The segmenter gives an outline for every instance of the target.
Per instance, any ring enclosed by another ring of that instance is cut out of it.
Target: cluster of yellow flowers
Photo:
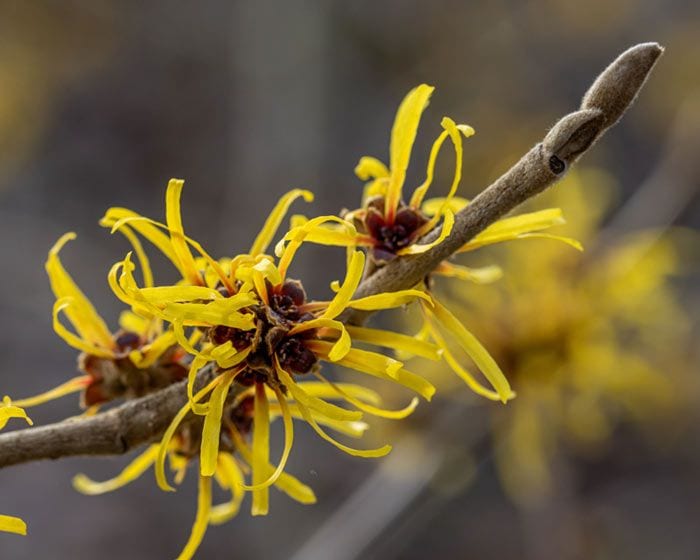
[[[478,394],[505,403],[514,396],[507,379],[489,353],[447,307],[438,301],[426,283],[404,290],[353,299],[368,264],[375,268],[396,257],[423,252],[442,242],[452,232],[454,213],[469,203],[455,195],[461,178],[462,139],[474,133],[472,129],[446,118],[430,152],[425,181],[415,189],[407,205],[403,199],[403,187],[419,122],[434,88],[422,84],[410,92],[400,105],[392,130],[389,168],[375,158],[362,158],[355,171],[366,184],[361,208],[339,216],[295,217],[270,254],[269,250],[292,203],[299,198],[312,202],[312,193],[297,189],[285,194],[272,210],[248,252],[228,258],[215,258],[184,232],[181,211],[182,180],[172,179],[167,187],[164,224],[123,208],[110,208],[99,223],[126,237],[134,249],[112,267],[107,277],[114,294],[130,308],[120,316],[120,330],[113,334],[60,262],[59,251],[75,234],[66,234],[52,247],[46,267],[56,299],[53,312],[55,332],[81,353],[82,375],[47,393],[13,403],[26,408],[71,392],[81,392],[83,403],[93,414],[102,403],[137,397],[187,378],[188,402],[174,418],[159,444],[151,445],[115,478],[99,484],[80,474],[74,481],[79,491],[96,495],[121,487],[154,466],[157,483],[164,490],[173,490],[165,472],[168,459],[178,484],[192,460],[199,458],[199,503],[192,534],[179,558],[192,558],[209,524],[221,524],[236,515],[246,492],[252,493],[252,515],[266,515],[272,485],[304,505],[315,502],[314,491],[284,470],[293,445],[295,419],[304,421],[323,439],[352,456],[382,457],[392,449],[388,444],[375,449],[359,449],[340,442],[327,430],[359,438],[367,428],[364,414],[399,420],[411,414],[420,400],[416,396],[400,410],[384,409],[380,395],[359,383],[336,383],[323,372],[322,363],[332,363],[407,389],[429,401],[436,389],[422,376],[407,369],[395,356],[418,356],[444,362]],[[301,281],[288,277],[288,270],[302,244],[307,243],[344,247],[348,258],[345,279],[331,283],[335,296],[327,302],[308,298]],[[541,232],[563,222],[560,209],[548,209],[499,220],[468,243],[460,251],[524,237],[551,237],[578,247],[578,242]],[[417,304],[426,321],[421,337],[349,324],[342,318],[349,310],[376,311]],[[446,197],[424,200],[433,178],[437,156],[448,137],[456,152],[454,178]],[[179,273],[180,281],[167,285],[155,283],[142,238],[168,258]],[[493,274],[493,268],[472,269],[444,261],[434,274],[486,282]],[[277,464],[271,462],[270,423],[280,417],[286,438]],[[212,478],[232,495],[228,502],[212,506]],[[469,372],[460,351],[482,372],[486,385]],[[431,243],[420,244],[421,236],[438,227],[441,234]],[[356,343],[386,349],[378,352],[357,348]]]

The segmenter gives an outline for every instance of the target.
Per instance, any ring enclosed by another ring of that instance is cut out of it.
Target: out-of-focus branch
[[[357,297],[409,288],[420,282],[441,262],[452,255],[465,243],[509,211],[553,184],[564,175],[569,167],[598,140],[605,130],[617,122],[634,100],[663,50],[657,43],[645,43],[633,47],[622,54],[598,77],[584,97],[580,109],[560,119],[550,130],[547,135],[502,176],[480,194],[463,210],[456,215],[453,230],[444,242],[421,255],[397,258],[363,281],[357,291]],[[0,467],[38,460],[80,455],[112,455],[121,454],[160,437],[174,416],[187,400],[184,383],[179,383],[170,387],[93,417],[73,419],[42,427],[27,429],[0,435]],[[203,385],[214,375],[209,368],[199,373],[198,385]],[[366,315],[355,314],[342,317],[345,322],[361,322]],[[423,242],[429,242],[439,234],[434,230]]]

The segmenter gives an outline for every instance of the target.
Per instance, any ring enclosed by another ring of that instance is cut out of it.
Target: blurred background
[[[644,361],[656,381],[643,400],[602,400],[600,407],[577,408],[575,435],[605,434],[583,452],[567,430],[539,418],[538,433],[547,435],[546,454],[503,457],[504,425],[517,440],[535,437],[527,411],[477,401],[464,386],[448,383],[447,397],[426,408],[404,426],[379,424],[375,437],[399,441],[394,453],[382,463],[350,458],[300,428],[289,470],[314,487],[320,503],[304,508],[275,493],[269,517],[252,519],[245,511],[232,523],[208,530],[199,558],[311,559],[398,558],[690,559],[700,557],[700,438],[698,405],[698,250],[692,230],[700,224],[700,66],[700,4],[689,0],[560,2],[552,0],[469,2],[450,1],[156,2],[0,1],[0,281],[1,391],[18,398],[48,389],[74,375],[76,355],[51,330],[52,297],[43,267],[48,249],[67,230],[79,235],[61,254],[67,267],[112,325],[120,308],[104,281],[109,266],[124,254],[125,244],[96,225],[108,205],[125,206],[159,219],[168,178],[185,178],[184,227],[215,254],[232,254],[247,249],[273,202],[290,187],[309,187],[316,193],[315,214],[358,205],[362,186],[351,171],[362,154],[388,159],[389,131],[397,105],[408,90],[422,81],[437,86],[416,144],[409,184],[417,184],[443,114],[473,126],[478,134],[466,142],[462,195],[473,197],[525,152],[559,116],[575,108],[593,78],[618,54],[636,42],[659,41],[667,50],[635,107],[585,158],[586,172],[576,177],[579,199],[536,200],[531,208],[560,204],[574,228],[594,250],[586,256],[586,317],[600,317],[614,307],[598,306],[598,263],[617,262],[617,242],[642,229],[653,256],[653,279],[627,307],[644,336],[618,336],[616,349]],[[95,499],[74,493],[69,482],[76,471],[109,478],[127,461],[117,458],[33,464],[0,471],[0,511],[22,516],[29,524],[28,538],[0,534],[0,558],[172,558],[181,550],[195,515],[194,476],[173,495],[158,491],[150,474],[121,491]],[[547,242],[522,241],[516,256],[493,252],[463,263],[497,263],[516,273],[548,276],[555,287],[579,282],[580,275],[533,267],[528,254]],[[297,267],[324,271],[306,280],[307,291],[322,298],[342,268],[342,255],[307,248]],[[473,297],[461,317],[499,356],[516,351],[488,329],[489,307],[474,311]],[[78,414],[77,399],[69,397],[31,411],[36,424]],[[507,317],[537,320],[538,306],[520,316],[507,302],[492,309]],[[535,282],[519,296],[528,303],[541,287]],[[516,475],[547,472],[547,489],[539,492],[542,479]],[[624,296],[629,285],[611,280],[612,293]],[[612,352],[606,367],[627,369]],[[634,375],[631,389],[616,387],[623,396],[637,395]],[[559,389],[566,396],[587,385],[585,377],[579,386]],[[162,278],[174,279],[173,271],[162,265]],[[437,180],[435,192],[447,190],[446,180]],[[632,270],[650,255],[629,260]],[[452,163],[446,156],[441,179]]]

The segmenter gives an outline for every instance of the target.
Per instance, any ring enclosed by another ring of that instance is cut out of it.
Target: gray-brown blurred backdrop
[[[699,180],[697,123],[700,112],[700,4],[691,0],[485,1],[199,1],[1,1],[0,6],[0,322],[2,392],[19,397],[50,388],[74,374],[76,354],[51,332],[52,296],[42,267],[48,249],[61,234],[72,229],[79,235],[63,252],[67,267],[109,320],[121,309],[104,282],[108,267],[125,251],[123,241],[98,228],[97,221],[108,205],[126,206],[153,217],[162,217],[164,189],[170,177],[186,178],[184,226],[216,254],[233,254],[246,248],[276,198],[291,187],[310,187],[317,195],[316,214],[358,204],[362,184],[351,173],[358,157],[368,154],[386,157],[390,124],[401,97],[423,80],[437,86],[416,150],[423,155],[444,113],[476,127],[477,135],[466,143],[463,192],[473,196],[537,139],[558,115],[574,108],[591,79],[618,53],[635,42],[656,40],[668,50],[637,106],[586,159],[611,171],[628,198],[669,150],[681,150],[672,180],[679,208],[661,219],[691,227],[700,223],[700,207],[692,193]],[[150,474],[119,492],[96,499],[74,493],[69,479],[80,470],[96,477],[113,475],[125,461],[72,459],[0,471],[0,512],[20,515],[30,523],[28,538],[0,534],[0,559],[173,558],[185,541],[195,512],[195,489],[191,479],[175,495],[159,492]],[[617,457],[592,470],[576,497],[578,521],[592,541],[571,543],[570,558],[700,558],[700,463],[690,435],[684,452],[663,460],[648,455]],[[535,533],[500,491],[487,456],[470,490],[424,511],[430,492],[406,500],[412,505],[348,557],[363,558],[520,558],[547,549],[541,526]],[[198,557],[285,560],[293,555],[372,472],[376,463],[347,457],[302,430],[289,468],[315,487],[320,501],[315,507],[299,506],[275,493],[270,517],[252,519],[246,512],[229,525],[210,529]],[[323,254],[308,250],[303,262],[320,268],[311,289],[323,290],[339,271]],[[75,398],[68,397],[32,412],[37,424],[77,413]],[[345,558],[338,550],[307,547],[306,558]],[[653,206],[640,216],[642,226],[656,226]],[[408,532],[400,524],[414,511]],[[596,539],[613,544],[596,547]]]

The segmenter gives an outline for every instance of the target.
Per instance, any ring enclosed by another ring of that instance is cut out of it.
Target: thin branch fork
[[[657,43],[643,43],[635,46],[624,52],[603,71],[584,96],[579,109],[561,118],[537,144],[503,175],[482,192],[466,207],[456,215],[452,232],[443,242],[422,254],[397,258],[364,279],[357,291],[356,298],[409,288],[419,283],[444,260],[450,257],[464,244],[504,215],[553,184],[565,175],[570,166],[598,140],[606,130],[617,122],[634,101],[663,50]],[[32,461],[82,455],[118,455],[158,439],[187,400],[185,382],[181,382],[93,417],[72,419],[41,427],[24,429],[0,435],[0,468]],[[206,367],[198,376],[197,385],[202,387],[213,378],[214,372]],[[367,314],[352,313],[342,317],[347,324],[365,321]],[[422,242],[428,242],[436,238],[439,232],[433,230]]]

